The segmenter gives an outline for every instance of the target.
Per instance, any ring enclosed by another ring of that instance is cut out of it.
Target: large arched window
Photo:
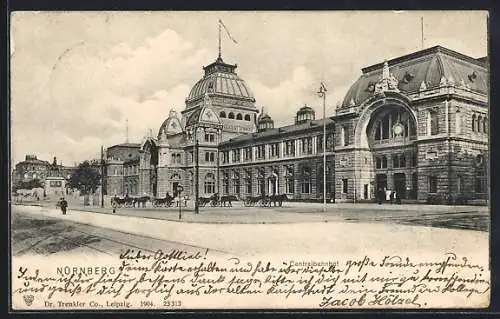
[[[223,175],[223,180],[222,178],[223,186],[223,194],[229,194],[229,187],[230,189],[229,182],[229,174],[228,172],[224,172]]]
[[[231,112],[228,114],[228,118],[230,119],[234,119],[235,117],[233,112]]]
[[[438,112],[433,110],[429,110],[428,115],[428,119],[429,131],[430,135],[435,135],[439,133],[439,121]]]
[[[239,195],[240,193],[240,175],[238,171],[234,171],[233,174],[232,179],[233,177],[233,194],[235,194]]]
[[[246,114],[244,117],[245,121],[250,121],[251,120],[250,115]]]
[[[383,155],[382,158],[382,168],[387,168],[387,159],[386,155]]]
[[[205,194],[211,194],[215,193],[215,179],[213,174],[211,173],[207,173],[209,174],[206,174],[204,182],[204,190]]]
[[[393,154],[395,155],[392,155],[393,164],[393,168],[399,168],[400,164],[399,160],[399,155],[397,154]]]
[[[294,172],[293,165],[289,165],[284,167],[285,169],[285,188],[286,186],[285,192],[288,194],[293,194],[294,192],[295,183],[294,182]]]
[[[301,169],[301,193],[303,193],[307,194],[311,192],[311,168],[308,166],[303,166]]]
[[[251,195],[253,193],[252,190],[252,177],[251,170],[245,170],[245,181],[246,193]]]
[[[477,118],[477,127],[476,131],[479,133],[481,133],[482,125],[482,117],[480,114]]]
[[[238,120],[242,120],[243,118],[241,113],[239,113],[236,115],[236,119]]]
[[[226,118],[226,113],[223,111],[221,111],[219,115],[220,118]]]
[[[191,172],[189,174],[189,190],[190,194],[194,195],[194,174],[195,173]]]

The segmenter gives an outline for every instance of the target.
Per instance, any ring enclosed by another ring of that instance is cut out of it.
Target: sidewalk
[[[89,213],[84,211],[70,210],[67,215],[62,215],[58,209],[30,206],[17,206],[19,210],[23,210],[33,214],[72,221],[144,236],[227,252],[237,255],[281,255],[290,257],[296,255],[309,256],[315,254],[327,257],[336,254],[348,255],[377,253],[394,254],[408,254],[412,255],[434,253],[442,254],[452,251],[458,254],[470,256],[476,254],[487,256],[488,234],[483,232],[390,224],[380,224],[333,222],[315,222],[288,224],[218,224],[184,223],[131,216]]]

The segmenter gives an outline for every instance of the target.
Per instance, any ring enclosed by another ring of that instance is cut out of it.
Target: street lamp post
[[[103,146],[101,146],[101,162],[100,160],[101,165],[100,169],[101,173],[101,208],[104,208],[104,155]]]
[[[194,150],[195,162],[195,181],[194,185],[195,189],[195,209],[194,213],[199,215],[199,202],[198,204],[199,198],[199,153],[199,142],[197,138],[196,137],[195,152]]]
[[[182,216],[182,205],[181,194],[183,190],[183,189],[182,185],[177,185],[176,190],[177,196],[178,196],[179,214],[179,220],[181,220]]]
[[[323,98],[323,139],[322,143],[323,151],[323,211],[326,212],[326,94],[327,90],[323,82],[321,82],[321,84],[318,92],[317,92],[320,97]]]

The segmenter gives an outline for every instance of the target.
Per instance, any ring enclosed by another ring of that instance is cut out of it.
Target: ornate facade
[[[451,199],[462,197],[470,199],[488,197],[488,71],[485,59],[475,59],[438,46],[387,61],[362,69],[362,75],[351,87],[334,115],[324,121],[316,119],[312,108],[305,106],[298,111],[293,125],[276,128],[268,112],[258,112],[253,94],[245,83],[236,73],[236,65],[227,64],[220,58],[204,68],[204,76],[194,85],[185,102],[185,108],[179,115],[172,110],[155,137],[151,133],[139,144],[119,144],[107,149],[107,195],[119,194],[164,196],[168,191],[171,195],[176,185],[181,184],[187,195],[194,195],[196,144],[198,140],[199,177],[198,184],[200,196],[208,196],[216,192],[223,194],[235,194],[241,197],[284,193],[297,200],[323,199],[323,172],[326,171],[326,197],[342,201],[373,200],[377,189],[394,189],[402,198],[425,201],[432,197]],[[323,152],[323,123],[327,128],[325,147]],[[326,151],[326,169],[323,168],[323,157]]]

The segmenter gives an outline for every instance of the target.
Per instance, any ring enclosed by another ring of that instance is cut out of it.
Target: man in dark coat
[[[385,195],[385,193],[380,187],[377,193],[377,196],[378,204],[381,205]]]
[[[61,198],[60,205],[61,210],[64,216],[65,214],[66,216],[66,212],[68,204],[66,200],[63,198]]]

